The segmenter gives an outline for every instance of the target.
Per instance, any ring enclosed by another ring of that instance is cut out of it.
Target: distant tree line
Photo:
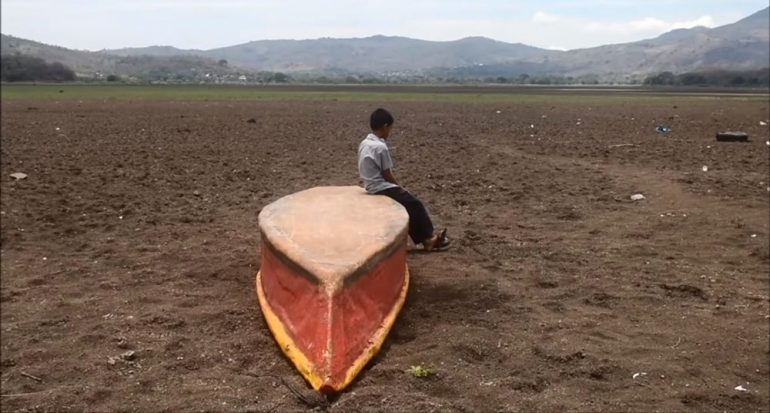
[[[524,73],[516,76],[508,76],[486,77],[482,79],[476,79],[488,83],[506,84],[527,85],[595,85],[600,83],[596,76],[583,76],[579,77],[543,74],[537,75],[531,75]],[[448,80],[457,82],[457,79],[450,79]]]
[[[530,75],[525,73],[513,76],[445,76],[430,74],[401,74],[397,75],[375,74],[360,75],[356,74],[339,75],[329,74],[320,75],[314,74],[297,75],[293,80],[303,83],[324,84],[439,84],[466,85],[487,84],[530,85],[597,85],[601,83],[598,76],[591,75],[578,77],[555,75]]]
[[[115,72],[106,76],[97,72],[92,78],[82,74],[81,81],[98,81],[139,83],[216,84],[273,84],[296,83],[335,84],[482,84],[541,85],[593,85],[607,83],[596,75],[567,76],[539,73],[523,73],[503,75],[495,75],[496,69],[483,67],[471,72],[454,70],[431,72],[370,73],[366,74],[352,73],[342,70],[325,73],[286,73],[266,71],[250,72],[231,68],[226,60],[213,61],[199,57],[177,56],[162,59],[148,56],[122,57],[116,63]],[[681,73],[664,72],[644,78],[643,84],[649,86],[770,87],[770,67],[758,70],[742,71],[704,71]],[[33,56],[16,53],[0,56],[1,67],[0,80],[7,82],[32,81],[73,81],[77,78],[73,70],[59,62],[49,62]],[[639,84],[642,78],[627,77],[624,83]]]
[[[7,82],[30,81],[70,81],[75,80],[75,74],[73,70],[58,62],[49,63],[42,59],[26,55],[18,54],[9,54],[0,56],[0,79]]]
[[[654,86],[702,86],[747,87],[766,87],[770,86],[770,68],[764,68],[764,69],[748,71],[713,71],[691,72],[679,74],[674,74],[671,72],[663,72],[656,75],[647,77],[644,82],[645,85]]]

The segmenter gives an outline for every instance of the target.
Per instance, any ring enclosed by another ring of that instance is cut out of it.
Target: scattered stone
[[[196,191],[193,191],[193,195],[199,197],[201,196],[201,194],[198,190],[194,190]]]
[[[716,140],[722,142],[746,142],[749,140],[749,136],[746,132],[732,131],[728,131],[724,132],[718,132],[716,135]]]
[[[704,172],[708,172],[709,169],[708,166],[704,165],[702,168],[703,173]]]
[[[25,179],[29,176],[27,174],[19,172],[15,172],[17,173],[13,173],[9,175],[16,180],[20,180]]]
[[[657,125],[655,129],[656,132],[661,133],[668,133],[672,131],[672,129],[664,125]]]
[[[130,350],[121,354],[120,357],[122,359],[128,361],[134,360],[136,357],[136,352],[132,350]]]
[[[734,388],[737,391],[744,392],[748,392],[748,389],[744,388],[743,385],[739,385]]]
[[[762,126],[766,126],[767,124],[767,122],[761,121],[759,121],[759,125]]]
[[[633,194],[635,195],[631,195],[630,199],[633,201],[638,201],[646,199],[644,198],[646,197],[642,194]]]
[[[496,110],[496,114],[501,114],[501,111],[500,110]]]
[[[255,118],[251,118],[247,120],[247,123],[255,123],[253,124],[257,123],[257,122]],[[499,111],[498,112],[499,114]]]

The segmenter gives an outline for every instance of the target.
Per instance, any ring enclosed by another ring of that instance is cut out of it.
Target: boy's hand
[[[385,180],[395,185],[399,185],[394,175],[393,174],[391,169],[387,169],[383,171],[383,176]]]

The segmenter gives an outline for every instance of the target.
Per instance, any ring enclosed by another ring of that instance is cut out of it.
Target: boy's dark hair
[[[387,125],[391,125],[394,123],[394,119],[390,112],[382,108],[378,108],[371,114],[370,119],[370,124],[371,130],[376,131]]]

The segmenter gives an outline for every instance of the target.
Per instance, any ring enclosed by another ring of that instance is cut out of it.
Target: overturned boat
[[[261,235],[261,267],[256,277],[256,291],[263,315],[280,348],[315,390],[328,394],[341,391],[352,382],[365,365],[379,350],[403,305],[409,284],[409,274],[406,262],[406,250],[409,218],[404,208],[388,197],[368,195],[359,187],[317,187],[286,196],[265,207],[258,216]]]

